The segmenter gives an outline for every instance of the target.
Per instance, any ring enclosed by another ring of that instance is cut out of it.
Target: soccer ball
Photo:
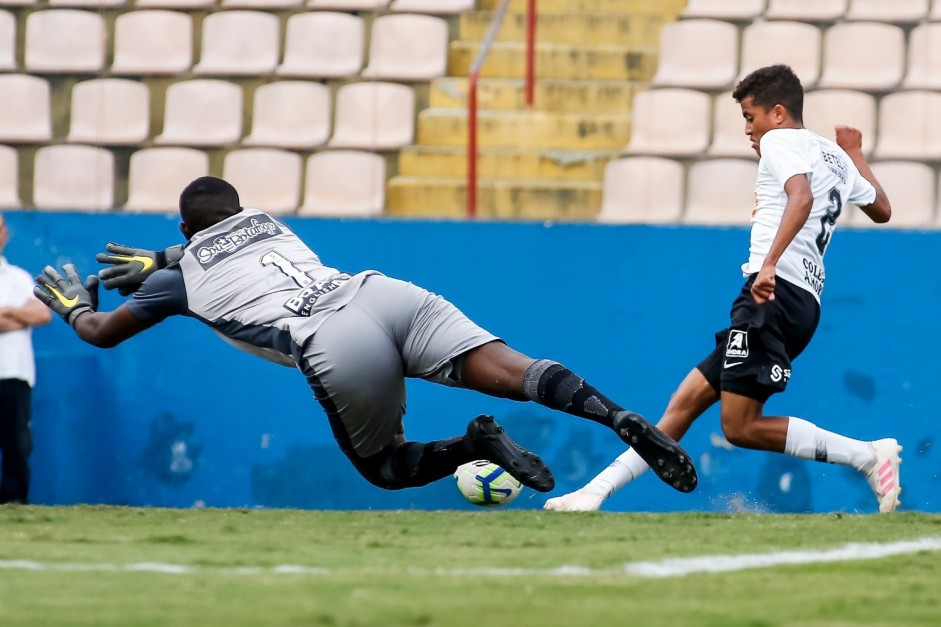
[[[523,488],[520,483],[500,466],[485,460],[479,460],[467,463],[457,468],[454,475],[458,489],[467,500],[476,505],[487,507],[493,507],[506,504],[514,500]]]

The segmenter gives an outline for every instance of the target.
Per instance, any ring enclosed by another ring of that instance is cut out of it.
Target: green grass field
[[[567,514],[525,510],[462,512],[320,512],[316,511],[0,506],[0,625],[240,626],[301,625],[581,626],[634,625],[941,625],[941,516],[909,513],[886,516],[689,514]],[[874,559],[798,564],[660,578],[628,574],[624,564],[682,557],[754,554],[801,550],[812,556],[852,543],[894,543],[918,539],[936,543],[933,549]]]

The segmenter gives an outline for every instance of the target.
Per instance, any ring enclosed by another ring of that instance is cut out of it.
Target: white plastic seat
[[[466,10],[470,10],[475,8],[475,0],[393,0],[389,8],[393,11],[400,11],[431,14],[456,14]]]
[[[33,204],[37,209],[99,211],[111,209],[113,204],[114,170],[114,156],[106,149],[91,146],[75,145],[54,145],[40,148],[35,155],[33,182]]]
[[[641,223],[646,224],[679,223],[683,209],[684,183],[683,167],[680,162],[659,157],[629,157],[611,160],[605,167],[601,210],[596,220],[605,223]]]
[[[245,76],[272,73],[278,64],[280,27],[277,15],[269,12],[245,10],[210,13],[202,22],[202,44],[200,62],[192,68],[195,74],[241,75]]]
[[[905,60],[905,39],[903,30],[899,26],[869,22],[839,23],[828,28],[824,34],[822,72],[818,87],[883,91],[890,90],[899,84],[903,76]]]
[[[373,11],[378,9],[382,9],[388,6],[390,0],[307,0],[307,7],[315,9],[332,9],[350,11]]]
[[[303,0],[221,0],[221,6],[226,9],[249,9],[267,11],[289,9],[303,5]]]
[[[20,6],[25,7],[32,6],[38,4],[38,0],[0,0],[0,6]]]
[[[784,64],[789,65],[800,79],[805,89],[815,84],[820,76],[820,59],[822,43],[822,34],[819,27],[807,23],[791,21],[772,21],[770,22],[756,22],[745,27],[743,31],[740,78],[757,69],[771,65]]]
[[[722,89],[730,86],[737,76],[739,52],[738,45],[738,30],[733,24],[719,20],[691,19],[665,24],[661,29],[658,70],[652,80],[653,86],[670,86],[706,89]]]
[[[116,8],[123,7],[131,2],[128,0],[47,0],[50,7],[69,7],[95,9],[108,8]]]
[[[763,16],[768,19],[780,19],[813,22],[831,22],[840,18],[847,12],[847,0],[768,0],[768,5]]]
[[[135,151],[130,158],[128,178],[128,198],[124,208],[129,211],[178,213],[178,196],[187,185],[198,177],[209,175],[209,158],[206,153],[196,149],[179,147],[156,147]]]
[[[414,137],[415,117],[415,101],[413,89],[405,85],[383,82],[362,82],[344,85],[336,92],[334,131],[328,143],[331,147],[377,150],[398,148],[412,143]]]
[[[176,74],[188,71],[192,64],[192,19],[188,14],[176,11],[155,9],[130,11],[119,15],[115,19],[113,63],[110,70],[114,73],[143,75],[166,74]]]
[[[16,56],[15,58],[17,40],[16,33],[16,19],[13,13],[4,10],[0,12],[0,71],[7,71],[16,69]]]
[[[52,138],[50,110],[51,104],[49,82],[42,78],[23,74],[1,74],[0,80],[0,141],[20,143],[25,142],[44,142]]]
[[[932,0],[931,7],[929,12],[928,19],[932,21],[937,21],[941,20],[941,0]]]
[[[852,21],[869,21],[908,24],[917,23],[927,16],[929,5],[929,0],[849,0],[849,7],[844,19]]]
[[[885,160],[941,160],[941,130],[937,122],[941,117],[941,93],[917,90],[893,93],[884,97],[879,104],[878,137],[874,153],[875,158]]]
[[[706,152],[713,157],[728,157],[757,159],[757,155],[751,147],[745,131],[745,121],[741,111],[740,104],[732,98],[732,92],[728,91],[717,96],[713,104],[712,140]]]
[[[95,73],[101,71],[104,66],[106,36],[104,19],[101,14],[89,11],[73,9],[49,9],[30,13],[26,18],[25,67],[30,72],[69,73]]]
[[[941,23],[927,23],[915,27],[910,33],[908,47],[908,64],[906,74],[902,86],[907,89],[941,89]]]
[[[215,4],[215,0],[135,0],[134,4],[136,9],[149,8],[155,9],[194,10],[203,9],[211,7]]]
[[[298,154],[284,150],[269,148],[249,148],[231,151],[225,157],[222,177],[239,190],[239,195],[242,205],[260,209],[273,214],[292,214],[297,210],[300,197],[302,163]]]
[[[19,195],[18,154],[15,148],[7,146],[0,146],[0,208],[19,208],[23,206]]]
[[[757,165],[754,161],[733,159],[713,159],[694,163],[690,168],[688,173],[686,211],[682,222],[689,224],[728,225],[748,225],[754,210],[754,185],[757,173]]]
[[[236,142],[242,135],[242,89],[237,85],[218,79],[195,79],[171,84],[167,89],[163,132],[154,139],[156,144],[174,144],[188,146],[220,146]]]
[[[835,89],[827,89],[807,92],[804,99],[803,120],[806,127],[818,134],[832,140],[835,138],[835,127],[842,124],[853,126],[862,132],[862,146],[865,154],[870,154],[876,142],[876,134],[877,106],[875,96],[861,91]]]
[[[407,14],[392,14],[377,17],[372,24],[368,63],[361,73],[363,77],[393,80],[430,80],[444,75],[446,70],[449,38],[447,22],[442,18],[427,15]]]
[[[367,152],[344,150],[333,150],[313,154],[308,159],[305,171],[305,186],[304,201],[297,215],[316,216],[373,216],[383,213],[385,201],[385,160],[379,155]]]
[[[144,141],[149,137],[150,101],[149,90],[144,83],[126,79],[110,78],[88,80],[76,84],[72,90],[69,142],[97,144],[132,144]]]
[[[305,81],[283,81],[262,85],[256,89],[254,99],[252,129],[250,135],[243,140],[244,145],[281,147],[286,148],[310,148],[325,144],[330,137],[331,121],[331,91],[326,85]]]
[[[351,14],[328,11],[316,11],[291,15],[287,20],[283,61],[277,69],[277,74],[287,76],[328,78],[358,75],[363,66],[365,53],[365,28],[363,18]]]
[[[845,209],[849,214],[844,224],[851,226],[883,228],[924,228],[930,225],[933,219],[935,210],[935,187],[936,175],[934,169],[924,163],[900,161],[886,161],[871,163],[872,171],[889,198],[893,209],[891,220],[884,225],[873,223],[863,211],[855,207],[850,206]]]
[[[690,0],[681,14],[682,18],[702,18],[741,21],[751,20],[761,15],[765,8],[766,0]]]
[[[663,88],[637,93],[634,97],[631,116],[631,136],[625,152],[629,154],[641,154],[665,156],[688,156],[703,152],[709,144],[710,128],[710,98],[706,93],[687,89],[673,88]]]

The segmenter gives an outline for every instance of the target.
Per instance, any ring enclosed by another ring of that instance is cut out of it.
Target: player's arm
[[[860,207],[870,218],[873,222],[884,223],[889,221],[892,211],[890,202],[885,192],[873,173],[862,151],[862,135],[859,130],[848,126],[840,125],[835,128],[837,144],[846,152],[862,176],[872,184],[876,191],[876,199],[872,204]]]
[[[776,265],[787,248],[806,223],[813,204],[813,194],[807,175],[802,173],[791,176],[783,185],[787,200],[780,225],[767,255],[751,289],[752,294],[758,304],[774,299],[774,294]]]
[[[180,260],[183,255],[183,245],[176,245],[161,251],[152,251],[145,249],[139,249],[110,242],[105,247],[106,252],[96,254],[96,261],[110,265],[99,272],[99,278],[106,289],[117,289],[122,296],[127,296],[139,289],[145,279],[154,272]]]

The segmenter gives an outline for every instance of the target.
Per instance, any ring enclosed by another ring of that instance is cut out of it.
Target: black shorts
[[[716,346],[712,353],[697,366],[714,390],[732,392],[764,403],[771,395],[784,390],[791,375],[792,361],[806,348],[814,334],[820,318],[820,307],[815,297],[809,292],[778,277],[774,291],[775,299],[760,305],[756,303],[749,290],[757,275],[752,274],[747,280],[732,306],[730,327],[716,333]]]

